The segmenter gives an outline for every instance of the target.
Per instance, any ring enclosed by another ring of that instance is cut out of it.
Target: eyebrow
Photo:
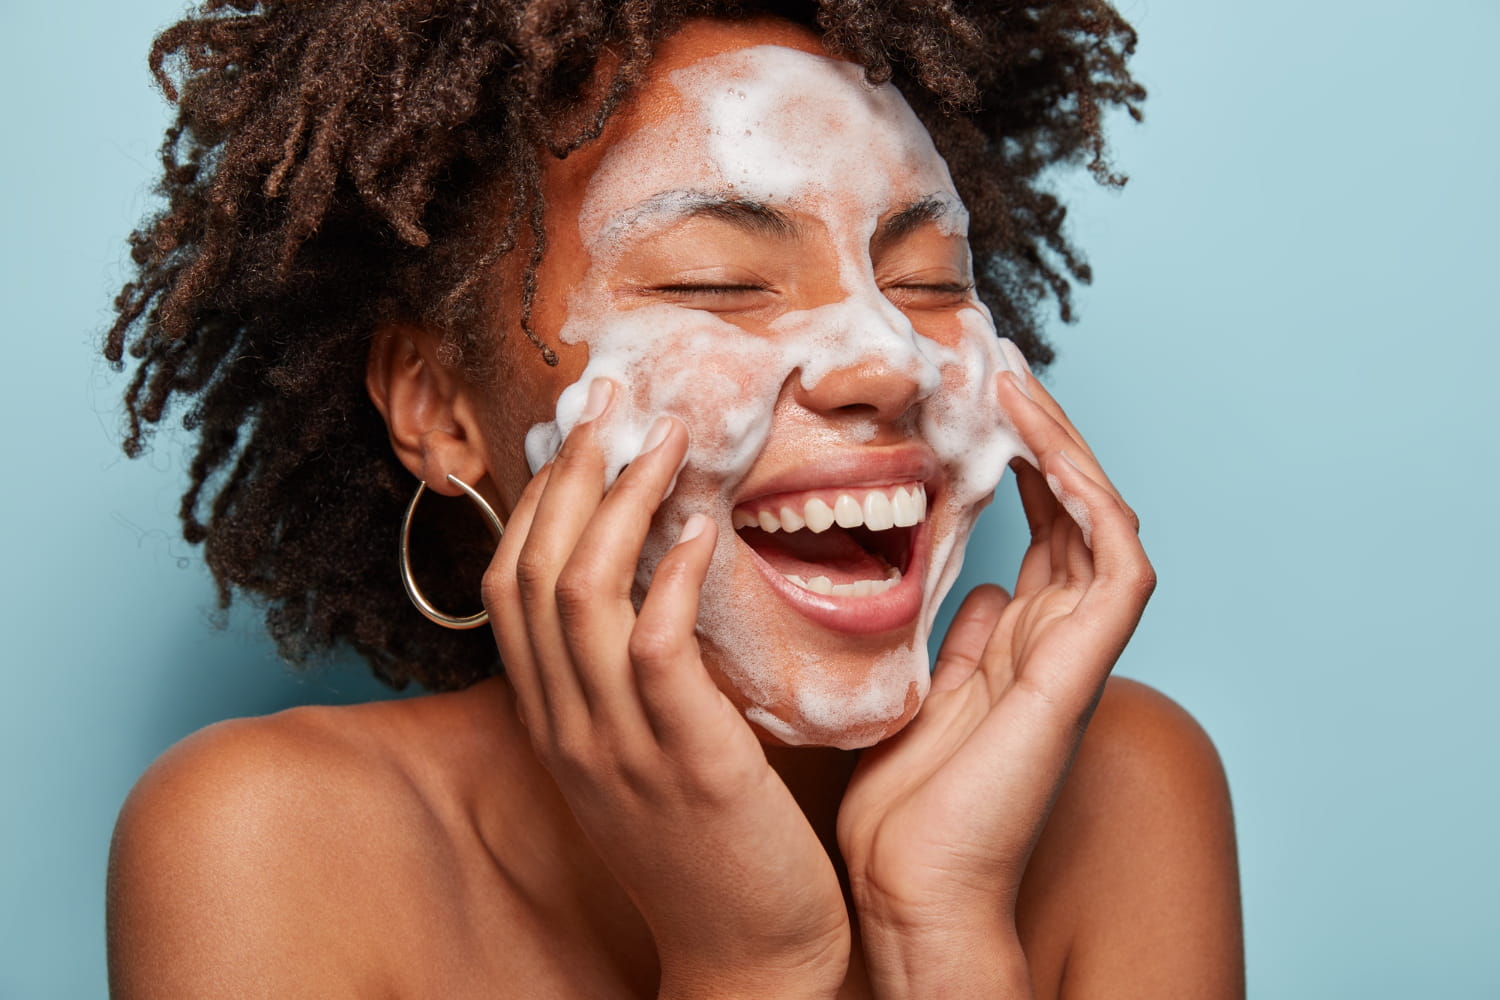
[[[714,218],[728,223],[750,234],[784,239],[798,235],[800,228],[792,217],[772,206],[752,200],[716,192],[686,189],[660,192],[620,213],[609,222],[603,235],[607,238],[615,238],[639,226],[647,219],[678,221],[698,217]],[[966,229],[967,213],[961,203],[948,194],[936,193],[921,198],[892,215],[878,226],[872,240],[873,245],[886,245],[907,235],[924,224],[953,219]]]
[[[633,206],[614,218],[606,227],[605,237],[613,237],[634,229],[648,219],[677,221],[698,217],[706,217],[724,221],[752,235],[786,238],[797,234],[799,228],[790,216],[775,208],[760,202],[717,193],[688,190],[673,190],[659,193]]]
[[[709,197],[690,204],[684,213],[685,217],[705,216],[722,220],[754,234],[785,238],[796,234],[797,228],[792,219],[782,212],[765,204],[744,199]]]
[[[886,245],[907,235],[924,224],[939,221],[954,214],[960,207],[950,198],[939,195],[930,195],[910,205],[891,216],[879,225],[872,240],[873,245]]]

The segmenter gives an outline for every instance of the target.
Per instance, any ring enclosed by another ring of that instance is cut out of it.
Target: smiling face
[[[523,372],[521,405],[508,410],[497,433],[515,435],[526,420],[526,454],[533,471],[548,460],[581,413],[591,379],[608,376],[621,388],[601,425],[613,469],[630,461],[655,418],[667,412],[684,420],[692,436],[688,459],[654,524],[637,576],[642,589],[688,515],[701,512],[719,521],[719,541],[702,599],[699,634],[708,668],[763,736],[787,744],[869,745],[899,729],[915,712],[928,686],[926,642],[937,605],[956,575],[969,529],[1019,446],[995,403],[995,375],[1021,363],[973,294],[965,211],[926,131],[893,86],[869,87],[859,66],[825,56],[815,37],[781,22],[693,22],[662,45],[641,88],[597,141],[544,176],[550,246],[539,279],[535,327],[559,352],[562,364],[550,370],[515,336],[502,353],[509,372]],[[502,485],[513,499],[523,475]]]

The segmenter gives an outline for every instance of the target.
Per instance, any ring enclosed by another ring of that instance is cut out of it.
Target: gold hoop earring
[[[489,619],[487,609],[466,617],[451,616],[435,608],[420,590],[412,572],[410,562],[410,536],[412,521],[419,501],[428,485],[423,480],[405,510],[400,537],[400,575],[407,594],[415,607],[428,619],[447,628],[459,630],[476,628],[487,623]],[[497,540],[503,536],[503,524],[487,501],[476,491],[454,475],[448,474],[447,480],[462,491],[484,514]]]

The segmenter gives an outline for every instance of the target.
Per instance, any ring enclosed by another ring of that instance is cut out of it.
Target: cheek
[[[687,423],[691,438],[689,464],[701,475],[731,484],[743,478],[761,451],[770,432],[775,403],[787,373],[764,340],[750,336],[729,325],[715,321],[712,329],[698,329],[667,340],[658,365],[630,385],[631,404],[648,424],[661,414],[672,414]]]
[[[977,306],[956,314],[957,335],[951,343],[937,347],[938,364],[942,372],[942,387],[924,402],[920,424],[921,432],[948,470],[950,502],[967,509],[985,502],[997,486],[1011,458],[1030,455],[1017,436],[1010,421],[999,406],[996,380],[1002,371],[1021,371],[1001,345],[1009,343],[997,337],[987,310]]]
[[[773,407],[785,375],[770,344],[706,313],[665,306],[648,306],[571,320],[563,332],[564,341],[588,344],[589,360],[580,377],[559,396],[554,419],[533,426],[527,436],[527,456],[534,471],[547,461],[578,421],[594,378],[610,378],[617,386],[616,402],[600,425],[611,477],[636,456],[654,420],[669,413],[687,424],[691,440],[688,462],[698,473],[728,482],[739,479],[754,461],[769,432]]]
[[[558,366],[548,366],[541,352],[517,329],[501,335],[510,339],[501,344],[494,362],[495,369],[485,382],[476,386],[475,396],[489,458],[490,475],[508,509],[513,508],[521,493],[539,466],[532,465],[526,446],[530,432],[541,422],[550,422],[559,393],[575,382],[585,367],[587,354],[582,348],[560,350]]]

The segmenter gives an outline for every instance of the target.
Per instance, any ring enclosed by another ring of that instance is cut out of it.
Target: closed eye
[[[899,308],[926,309],[946,308],[964,304],[970,300],[975,287],[972,282],[911,282],[884,286],[883,291],[887,298]]]
[[[765,292],[770,290],[767,286],[748,284],[672,284],[652,286],[648,291],[666,294],[695,295],[727,295],[741,293]]]
[[[656,299],[694,309],[718,313],[752,312],[770,305],[774,300],[775,291],[768,285],[750,282],[709,282],[676,282],[650,286],[642,290],[644,294]]]

